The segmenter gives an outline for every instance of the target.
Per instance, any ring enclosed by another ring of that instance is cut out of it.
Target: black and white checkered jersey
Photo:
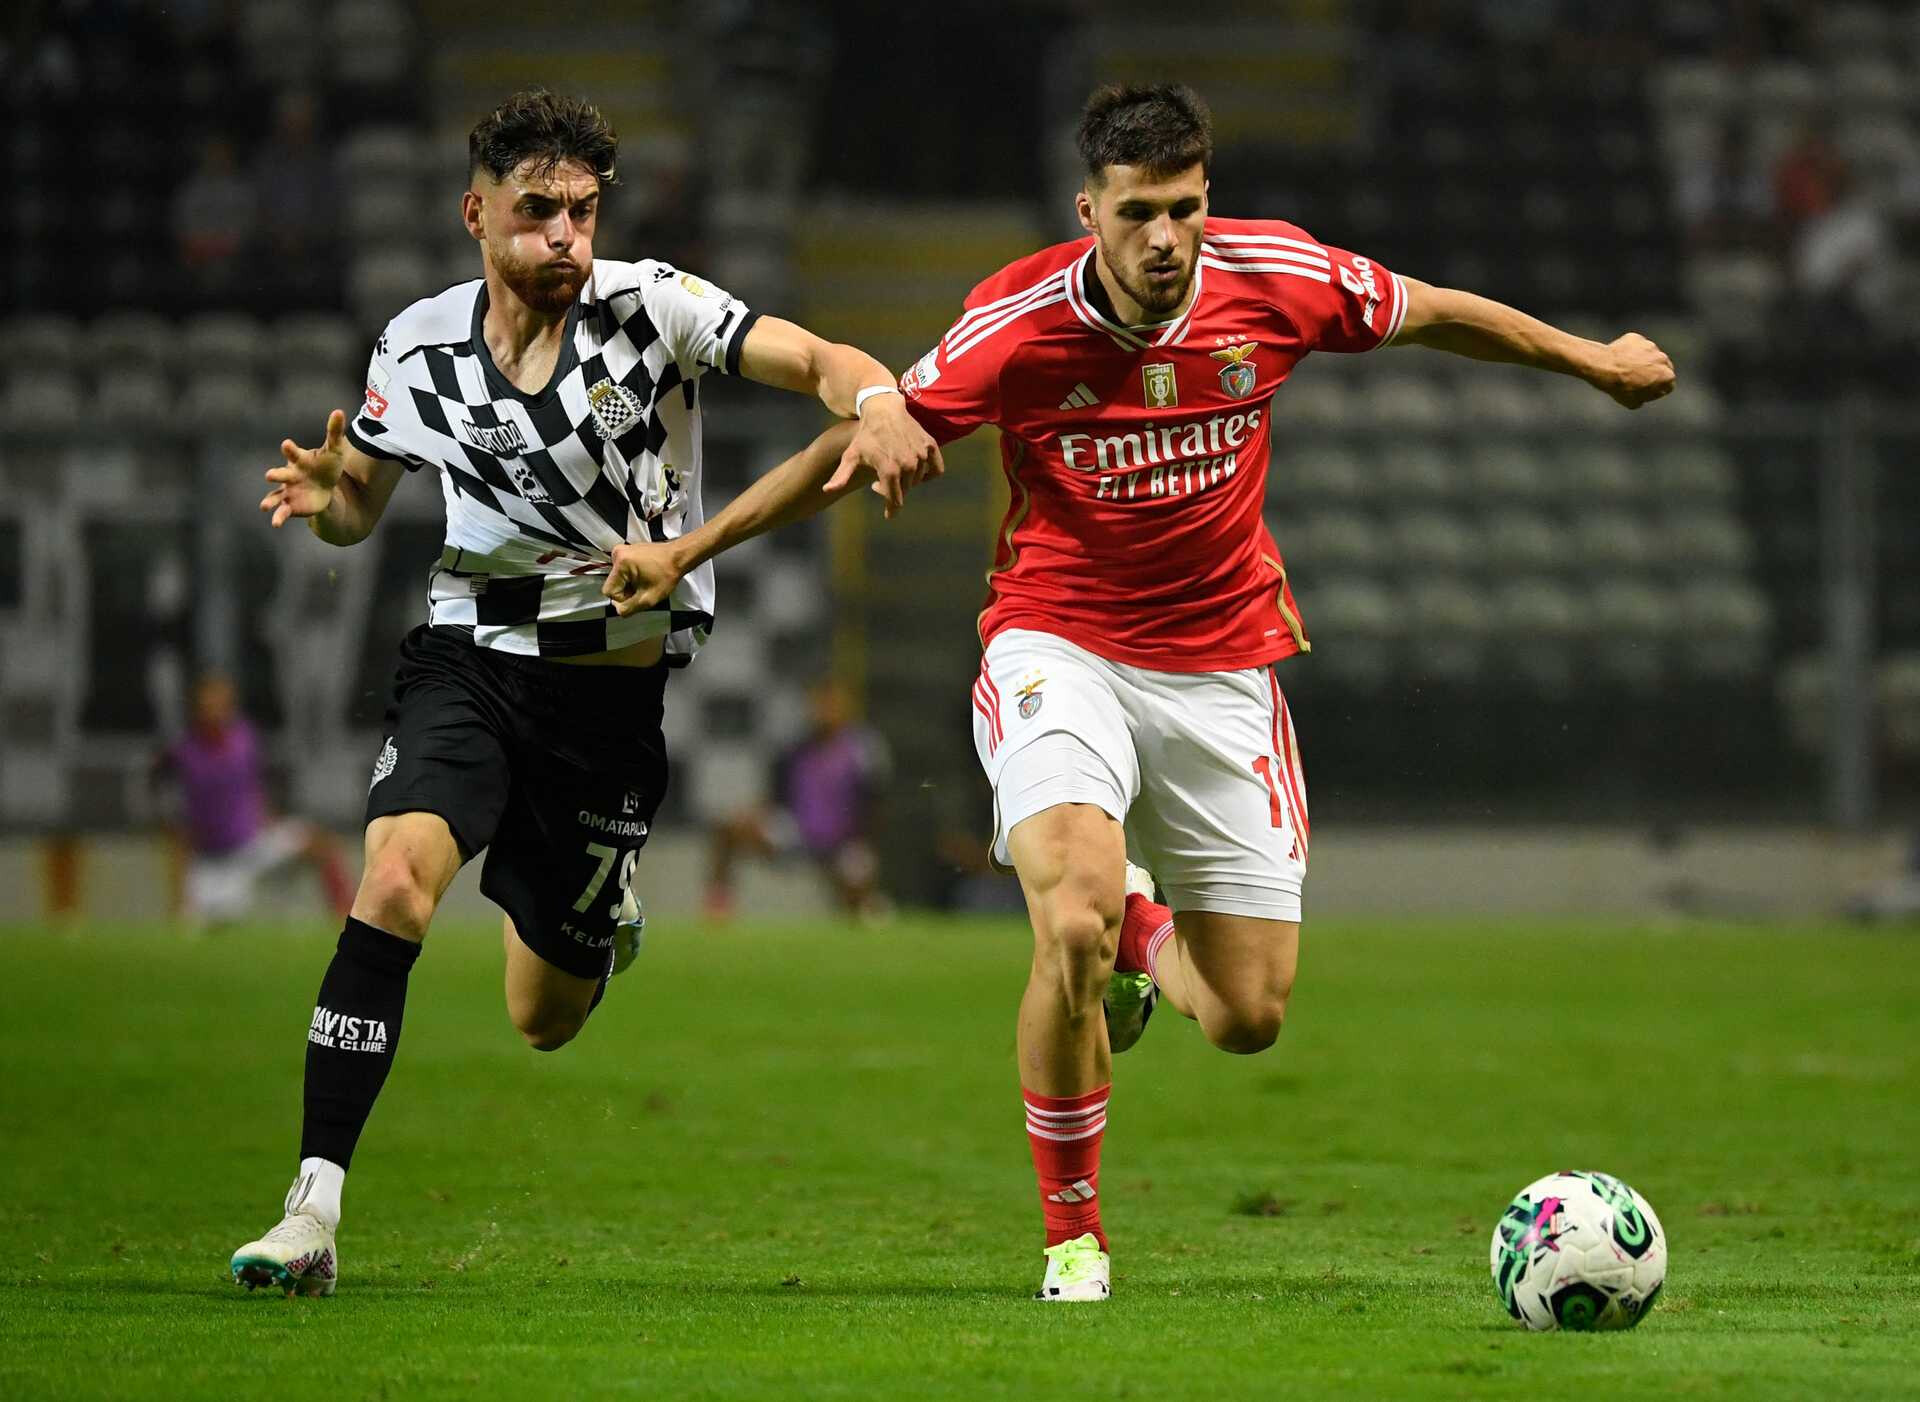
[[[664,263],[597,261],[568,318],[560,358],[544,391],[523,394],[496,367],[481,335],[489,298],[483,280],[461,284],[412,305],[389,323],[371,357],[365,403],[346,429],[350,442],[371,456],[439,470],[447,513],[446,549],[430,577],[429,622],[471,629],[475,644],[517,653],[562,656],[595,653],[665,634],[669,662],[685,663],[704,642],[714,619],[712,564],[703,564],[679,583],[667,607],[621,619],[600,593],[615,545],[673,538],[702,524],[702,441],[697,381],[708,369],[737,374],[743,340],[756,315],[732,295]]]

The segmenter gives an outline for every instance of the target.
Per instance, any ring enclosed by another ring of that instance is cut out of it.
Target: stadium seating
[[[349,302],[361,327],[372,334],[397,312],[424,294],[447,286],[426,254],[416,248],[403,246],[390,248],[369,248],[355,262],[348,279]]]
[[[1410,634],[1407,643],[1407,658],[1415,675],[1430,680],[1469,688],[1483,680],[1488,642],[1494,623],[1485,595],[1472,586],[1455,579],[1443,579],[1408,589],[1406,619]]]
[[[198,371],[225,370],[247,372],[259,367],[265,358],[266,339],[263,327],[250,316],[235,312],[213,312],[190,317],[180,327],[176,342],[176,352]]]
[[[1588,602],[1594,661],[1599,678],[1640,691],[1652,689],[1668,678],[1670,662],[1667,652],[1669,640],[1678,624],[1671,595],[1639,578],[1605,578],[1594,587]]]
[[[1578,598],[1568,587],[1547,576],[1509,577],[1495,586],[1490,597],[1495,629],[1502,637],[1501,658],[1530,687],[1552,693],[1569,693],[1577,680],[1580,660],[1579,646],[1586,617]]]
[[[1920,653],[1902,653],[1885,658],[1877,668],[1876,693],[1882,735],[1889,751],[1909,764],[1920,760]]]
[[[1467,461],[1468,489],[1476,506],[1483,511],[1503,506],[1530,506],[1549,498],[1554,492],[1552,469],[1537,453],[1528,451],[1519,442],[1495,439],[1476,445]]]
[[[351,61],[340,66],[340,80],[351,90],[386,90],[401,82],[414,60],[413,18],[409,7],[394,0],[336,0],[327,16],[324,31],[329,52],[351,55]]]
[[[202,431],[241,431],[262,416],[268,401],[261,381],[241,370],[206,370],[196,374],[189,380],[178,411],[185,422]]]
[[[1284,442],[1276,444],[1275,458],[1269,482],[1269,496],[1281,512],[1294,512],[1304,507],[1351,508],[1364,502],[1380,488],[1372,461],[1338,441],[1314,440],[1304,447],[1290,450]]]
[[[84,334],[89,353],[105,367],[132,364],[156,368],[176,365],[174,327],[168,319],[152,312],[138,311],[119,311],[103,314],[86,329]]]
[[[337,408],[351,415],[360,405],[362,395],[353,378],[321,372],[292,373],[278,382],[268,402],[267,413],[283,433],[303,442],[309,437],[317,438],[330,412]]]
[[[1394,517],[1388,534],[1389,554],[1393,569],[1404,579],[1418,585],[1430,576],[1463,573],[1474,566],[1483,548],[1477,531],[1467,521],[1450,513],[1432,510],[1409,510]]]
[[[58,369],[23,368],[13,372],[7,379],[4,398],[0,400],[0,421],[29,430],[57,431],[76,425],[83,419],[84,406],[78,378]]]
[[[71,319],[55,315],[29,315],[12,318],[0,328],[0,334],[15,363],[49,369],[66,369],[73,363],[81,338],[79,325]]]
[[[93,398],[93,406],[105,422],[133,431],[166,422],[174,407],[175,399],[166,377],[157,370],[146,366],[128,366],[104,377],[100,382]]]
[[[1302,591],[1301,602],[1310,635],[1325,640],[1312,654],[1315,674],[1324,672],[1333,682],[1361,689],[1381,687],[1396,671],[1398,646],[1407,622],[1395,595],[1370,579],[1327,572],[1317,577],[1316,582]]]
[[[305,372],[358,374],[363,368],[371,348],[345,317],[324,313],[294,313],[272,323],[267,336],[267,353],[277,371],[283,374]]]
[[[1683,585],[1679,592],[1677,613],[1683,630],[1682,664],[1691,675],[1714,679],[1752,677],[1758,673],[1766,658],[1766,647],[1770,631],[1770,610],[1764,597],[1750,586],[1724,579],[1711,579]]]

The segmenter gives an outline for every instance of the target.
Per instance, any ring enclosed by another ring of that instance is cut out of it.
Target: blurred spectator
[[[351,906],[354,891],[335,838],[308,822],[270,816],[258,742],[252,726],[239,712],[232,682],[213,674],[197,681],[192,696],[189,730],[161,752],[155,764],[155,783],[173,788],[179,799],[173,834],[187,857],[179,910],[193,924],[236,921],[249,913],[258,882],[299,860],[314,868],[330,904],[342,918]]]
[[[1888,221],[1864,183],[1854,180],[1843,164],[1832,174],[1830,205],[1802,223],[1793,252],[1792,267],[1796,292],[1820,319],[1841,327],[1872,327],[1891,305],[1895,266],[1894,245]]]
[[[1732,123],[1723,128],[1713,149],[1677,172],[1676,206],[1694,246],[1703,249],[1732,249],[1753,247],[1765,242],[1773,211],[1772,195],[1763,168],[1752,150],[1744,124]]]
[[[817,682],[810,692],[811,732],[782,762],[775,787],[776,803],[737,812],[716,826],[713,837],[711,874],[706,903],[709,918],[727,919],[733,911],[733,870],[741,854],[768,859],[802,852],[818,866],[843,910],[866,919],[884,917],[891,905],[878,889],[878,863],[869,839],[874,801],[891,771],[885,743],[875,730],[852,722],[847,691],[834,679]]]
[[[238,258],[252,240],[257,220],[257,194],[239,172],[233,143],[224,136],[214,135],[204,142],[195,172],[174,193],[171,217],[179,260],[200,287],[210,290],[230,287],[238,272]]]
[[[937,899],[938,907],[951,913],[1012,915],[1025,913],[1025,898],[1017,879],[1009,871],[994,868],[988,842],[979,835],[980,829],[966,829],[949,825],[935,834],[934,855],[940,874]],[[991,825],[991,814],[984,820]]]
[[[254,156],[252,183],[262,227],[265,257],[260,271],[278,287],[278,302],[314,305],[336,290],[329,285],[329,275],[338,263],[335,256],[339,192],[331,159],[317,138],[317,105],[312,93],[293,89],[279,96],[273,128]]]
[[[1920,833],[1912,841],[1902,870],[1858,892],[1847,902],[1846,912],[1851,918],[1864,922],[1892,922],[1920,920]]]
[[[1807,220],[1826,212],[1837,202],[1845,176],[1845,164],[1833,142],[1830,121],[1823,116],[1809,121],[1792,143],[1780,154],[1774,169],[1774,199],[1776,215],[1791,234]]]

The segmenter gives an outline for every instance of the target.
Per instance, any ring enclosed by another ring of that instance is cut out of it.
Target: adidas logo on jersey
[[[1077,384],[1072,392],[1058,407],[1063,411],[1091,407],[1098,404],[1100,400],[1083,381]]]

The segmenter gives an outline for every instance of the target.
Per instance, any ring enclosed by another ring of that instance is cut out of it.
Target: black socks
[[[345,1169],[391,1067],[401,1029],[408,976],[422,946],[349,917],[322,982],[309,1030],[305,1074],[304,1111],[300,1158],[325,1158]]]

